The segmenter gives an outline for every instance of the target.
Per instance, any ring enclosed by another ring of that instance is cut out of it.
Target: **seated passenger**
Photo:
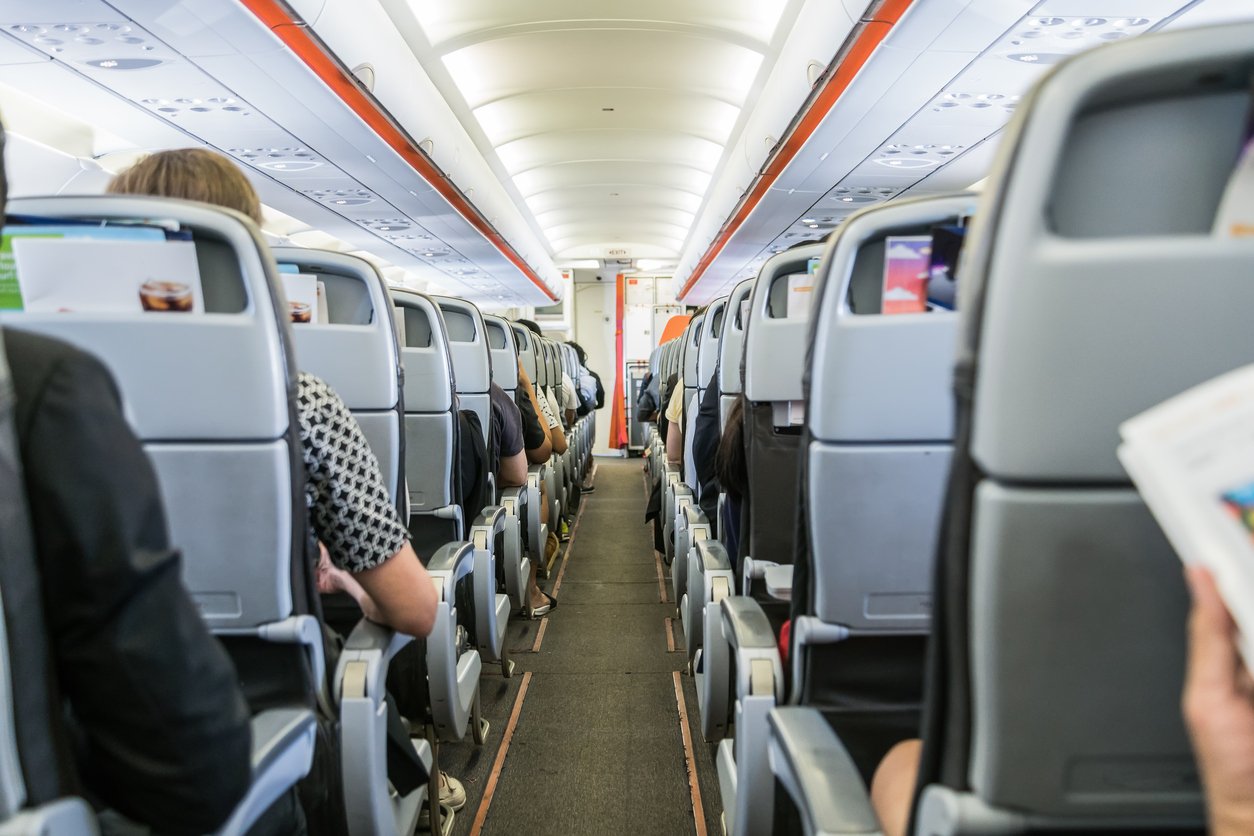
[[[305,492],[309,523],[328,555],[331,566],[347,574],[321,573],[322,591],[360,587],[354,597],[367,596],[373,605],[367,615],[394,629],[420,639],[430,634],[439,600],[430,577],[409,542],[408,530],[391,500],[377,461],[354,417],[339,396],[322,380],[302,371],[298,376],[297,414],[305,475]],[[196,200],[238,211],[260,225],[262,218],[259,197],[241,170],[228,158],[208,150],[191,148],[153,153],[113,179],[107,188],[108,193],[148,195]],[[441,772],[439,800],[457,810],[467,799],[460,783]],[[393,683],[399,670],[411,667],[399,655],[390,670]],[[425,694],[425,680],[414,684],[419,695]],[[408,756],[412,747],[399,747]]]
[[[554,448],[554,438],[561,432],[555,417],[544,408],[542,400],[538,398],[529,378],[520,361],[519,366],[519,381],[516,404],[519,408],[521,434],[524,444],[526,461],[533,464],[542,464],[548,461]],[[556,599],[541,590],[537,582],[538,564],[542,559],[546,567],[560,546],[556,535],[550,530],[544,548],[544,555],[531,560],[528,587],[528,600],[527,615],[534,619],[546,615],[557,607]],[[541,482],[539,519],[542,524],[548,524],[547,487]]]
[[[744,439],[744,402],[742,397],[737,397],[729,409],[725,426],[714,457],[715,474],[719,486],[726,495],[722,517],[718,523],[722,541],[735,566],[739,566],[742,519],[742,509],[748,493],[748,479]]]
[[[72,750],[76,776],[65,776],[62,787],[27,787],[32,801],[42,803],[75,791],[76,782],[96,807],[112,809],[101,818],[105,833],[131,830],[125,818],[164,834],[204,834],[221,826],[250,787],[250,716],[229,658],[209,633],[180,580],[180,554],[171,548],[155,472],[124,418],[119,392],[107,369],[94,357],[55,340],[6,328],[3,337],[16,395],[16,425],[39,577],[33,585],[40,591],[56,685],[66,703],[67,739],[48,742],[53,753],[58,743]]]
[[[434,586],[408,541],[407,530],[389,496],[377,462],[353,416],[339,396],[321,379],[303,372],[299,374],[297,408],[306,479],[305,491],[311,524],[335,566],[351,573],[378,606],[377,612],[387,626],[418,638],[427,636],[433,625],[437,601]],[[203,201],[239,211],[258,224],[262,221],[259,197],[240,169],[225,156],[206,150],[193,148],[159,152],[147,157],[113,179],[108,188],[109,193],[151,195]]]

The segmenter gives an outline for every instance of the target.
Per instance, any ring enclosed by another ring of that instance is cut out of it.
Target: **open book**
[[[1117,451],[1120,459],[1181,559],[1186,563],[1209,567],[1241,632],[1241,650],[1247,664],[1254,670],[1254,539],[1254,364],[1228,373],[1174,397],[1121,424],[1123,443]]]

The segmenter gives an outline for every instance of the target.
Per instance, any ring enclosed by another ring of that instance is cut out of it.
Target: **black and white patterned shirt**
[[[298,409],[299,431],[306,474],[306,500],[315,534],[325,544],[334,565],[353,574],[376,567],[398,551],[408,539],[408,532],[390,498],[378,463],[356,421],[340,397],[323,381],[302,371],[298,380]]]

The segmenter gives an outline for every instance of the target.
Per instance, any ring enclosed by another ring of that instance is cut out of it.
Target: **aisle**
[[[691,678],[681,674],[685,658],[668,647],[667,618],[674,615],[673,604],[661,602],[660,568],[652,549],[650,529],[642,523],[644,502],[640,459],[599,461],[595,494],[587,497],[566,556],[555,565],[549,588],[560,604],[544,621],[511,624],[511,645],[516,648],[517,673],[494,688],[484,681],[485,713],[495,724],[487,746],[471,753],[464,744],[445,748],[444,766],[467,781],[470,802],[458,818],[454,832],[494,834],[683,834],[719,832],[716,781],[708,751],[698,735],[686,749],[678,705],[684,700],[689,731],[695,718]],[[698,766],[700,793],[689,781],[689,757]],[[511,714],[516,718],[507,750],[499,751]],[[694,798],[702,807],[700,830],[694,822]]]

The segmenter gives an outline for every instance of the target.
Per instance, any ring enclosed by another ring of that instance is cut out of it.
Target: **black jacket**
[[[4,339],[16,397],[16,425],[53,671],[70,723],[77,777],[86,796],[164,834],[202,834],[217,829],[247,790],[250,779],[250,717],[230,660],[206,627],[180,581],[180,554],[170,547],[158,485],[149,460],[124,420],[119,394],[107,369],[92,356],[54,340],[6,329]]]

